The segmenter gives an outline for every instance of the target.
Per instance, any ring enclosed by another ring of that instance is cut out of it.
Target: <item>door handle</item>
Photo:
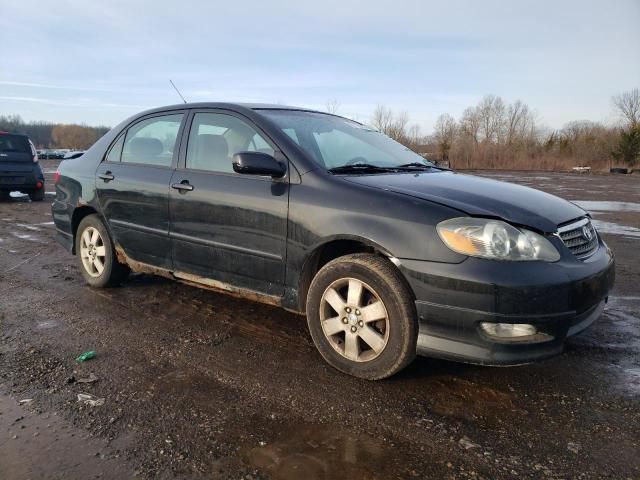
[[[188,191],[192,191],[194,190],[194,186],[189,184],[188,180],[184,180],[180,183],[175,183],[171,185],[172,188],[180,191],[180,193],[185,193]]]
[[[98,177],[104,181],[105,183],[115,179],[113,178],[115,178],[113,174],[109,171],[108,171],[103,174],[99,174]]]

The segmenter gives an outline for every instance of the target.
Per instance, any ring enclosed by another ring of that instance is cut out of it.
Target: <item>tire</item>
[[[412,362],[416,355],[418,328],[416,308],[407,283],[395,266],[384,258],[371,254],[352,254],[335,259],[321,268],[312,281],[309,290],[306,307],[309,330],[316,347],[327,362],[338,370],[353,376],[370,380],[384,379],[395,374]]]
[[[84,279],[92,287],[100,288],[116,286],[126,279],[129,273],[129,267],[118,262],[111,238],[103,222],[97,214],[92,214],[83,218],[78,227],[75,240],[76,252]]]
[[[630,174],[634,171],[630,168],[618,167],[612,167],[614,168],[610,168],[610,173],[617,174]]]
[[[40,201],[44,201],[45,191],[43,186],[42,188],[28,194],[32,202]]]

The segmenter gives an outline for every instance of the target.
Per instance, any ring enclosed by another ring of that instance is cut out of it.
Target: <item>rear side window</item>
[[[159,166],[171,166],[177,138],[183,114],[174,114],[146,119],[130,127],[126,134],[121,156],[121,162],[143,164]]]
[[[12,135],[0,134],[0,153],[32,153],[28,138],[23,136],[16,135]]]

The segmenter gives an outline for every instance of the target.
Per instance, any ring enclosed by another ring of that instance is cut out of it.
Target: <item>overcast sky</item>
[[[340,101],[338,113],[367,122],[377,103],[408,112],[411,120],[429,132],[437,116],[445,111],[458,117],[462,110],[490,92],[510,101],[521,99],[536,110],[541,121],[554,128],[574,119],[614,122],[610,96],[640,85],[640,0],[430,1],[324,0],[318,1],[116,0],[0,0],[0,114],[19,114],[25,119],[112,125],[141,109],[180,102],[167,80],[173,79],[189,101],[254,101],[289,104],[324,109],[328,98]]]

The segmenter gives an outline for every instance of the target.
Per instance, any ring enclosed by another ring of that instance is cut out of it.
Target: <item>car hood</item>
[[[558,225],[585,215],[586,212],[574,204],[553,195],[527,187],[480,177],[450,172],[419,172],[421,173],[344,176],[344,179],[350,182],[408,195],[454,208],[473,216],[497,217],[514,224],[530,227],[545,232],[555,232]]]

